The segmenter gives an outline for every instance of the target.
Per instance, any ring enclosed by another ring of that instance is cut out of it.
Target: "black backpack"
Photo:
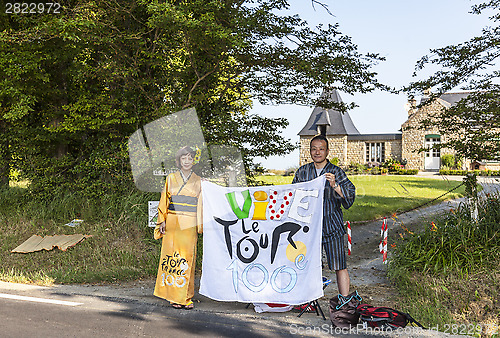
[[[408,323],[414,324],[421,328],[425,328],[410,316],[410,315],[391,308],[383,307],[377,307],[371,306],[367,304],[362,304],[357,307],[356,311],[360,316],[360,323],[366,323],[370,328],[391,329],[404,328]]]

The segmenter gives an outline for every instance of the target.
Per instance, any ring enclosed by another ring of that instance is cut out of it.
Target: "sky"
[[[308,23],[310,27],[339,23],[339,31],[351,37],[360,52],[378,53],[387,59],[374,68],[380,82],[396,88],[400,88],[431,73],[431,69],[425,70],[416,78],[412,77],[416,63],[421,57],[429,54],[430,49],[439,48],[462,42],[481,34],[481,29],[491,24],[486,14],[476,15],[469,13],[472,5],[479,2],[468,0],[348,0],[322,0],[328,7],[333,16],[329,14],[319,5],[312,6],[310,0],[291,0],[290,14],[297,14]],[[343,102],[354,102],[359,106],[349,112],[350,116],[360,133],[396,133],[407,118],[405,107],[408,97],[404,94],[392,94],[379,91],[366,94],[357,94],[353,96],[340,92]],[[251,112],[268,117],[286,117],[290,124],[281,134],[296,144],[299,140],[298,133],[306,123],[314,107],[291,105],[263,105],[255,101]],[[298,167],[299,155],[298,149],[288,155],[280,157],[256,158],[254,162],[260,162],[266,169],[285,169]]]

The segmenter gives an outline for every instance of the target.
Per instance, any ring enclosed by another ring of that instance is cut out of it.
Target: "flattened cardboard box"
[[[13,253],[28,253],[43,250],[51,250],[57,247],[58,248],[63,251],[65,251],[69,248],[74,246],[82,241],[86,238],[91,237],[91,235],[73,234],[75,235],[59,235],[42,237],[37,235],[33,235],[27,240],[23,243],[11,251]]]

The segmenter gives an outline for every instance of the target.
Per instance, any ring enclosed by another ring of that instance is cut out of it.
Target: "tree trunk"
[[[6,123],[0,120],[0,189],[5,188],[9,186],[9,182],[11,161],[11,153],[9,147],[9,142],[7,132]]]

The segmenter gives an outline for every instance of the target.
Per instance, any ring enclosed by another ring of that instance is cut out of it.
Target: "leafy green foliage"
[[[389,276],[398,288],[401,296],[398,301],[398,306],[405,311],[410,313],[425,325],[431,327],[438,325],[441,330],[451,323],[456,323],[473,329],[476,335],[486,336],[493,333],[487,323],[496,323],[500,310],[498,300],[500,289],[500,225],[500,201],[498,195],[488,195],[479,205],[479,222],[472,221],[469,206],[464,205],[427,224],[422,233],[404,234],[404,240],[398,242],[390,260]]]
[[[437,275],[451,273],[457,273],[466,274],[475,272],[481,269],[487,269],[492,263],[500,261],[500,201],[497,195],[491,195],[479,203],[479,221],[477,225],[471,218],[471,214],[468,205],[462,205],[456,210],[449,213],[442,219],[436,221],[425,227],[425,230],[421,233],[406,237],[402,244],[397,249],[390,264],[412,271]]]
[[[441,135],[461,135],[442,142],[439,147],[454,149],[458,155],[475,160],[500,160],[500,111],[499,100],[500,92],[498,62],[500,55],[500,28],[497,23],[500,19],[500,0],[491,0],[472,7],[472,14],[482,14],[489,10],[492,14],[488,17],[492,22],[491,26],[484,28],[481,35],[459,44],[431,50],[429,55],[422,57],[417,64],[417,70],[421,70],[427,65],[438,65],[440,69],[427,79],[414,82],[405,89],[411,95],[423,92],[433,87],[436,91],[427,102],[431,102],[442,94],[458,86],[472,92],[467,97],[440,113],[432,114],[429,118],[422,121],[421,128],[437,127]]]
[[[443,167],[452,168],[455,166],[455,162],[454,155],[450,154],[443,154],[445,155],[441,155],[441,166]]]
[[[262,102],[315,104],[316,93],[324,87],[335,86],[346,93],[365,92],[384,87],[377,82],[371,66],[384,59],[374,54],[360,55],[355,44],[335,26],[311,28],[299,17],[283,15],[280,11],[289,8],[285,0],[229,1],[190,0],[186,1],[131,0],[119,1],[106,0],[95,2],[77,0],[64,3],[59,15],[0,15],[0,168],[0,178],[14,168],[30,181],[35,198],[45,198],[61,189],[76,191],[93,198],[127,189],[132,184],[125,145],[129,136],[140,127],[162,116],[189,107],[196,107],[206,141],[210,145],[226,144],[241,149],[246,169],[250,172],[252,157],[286,154],[295,147],[279,133],[287,124],[286,118],[272,119],[248,114],[253,98]]]
[[[330,162],[335,165],[338,165],[339,161],[340,161],[338,157],[335,157],[331,159]]]
[[[463,170],[449,170],[441,169],[439,172],[440,175],[455,175],[464,176],[468,174],[468,173],[472,173],[478,176],[500,176],[500,170],[496,171],[492,170],[475,170],[471,171]]]

